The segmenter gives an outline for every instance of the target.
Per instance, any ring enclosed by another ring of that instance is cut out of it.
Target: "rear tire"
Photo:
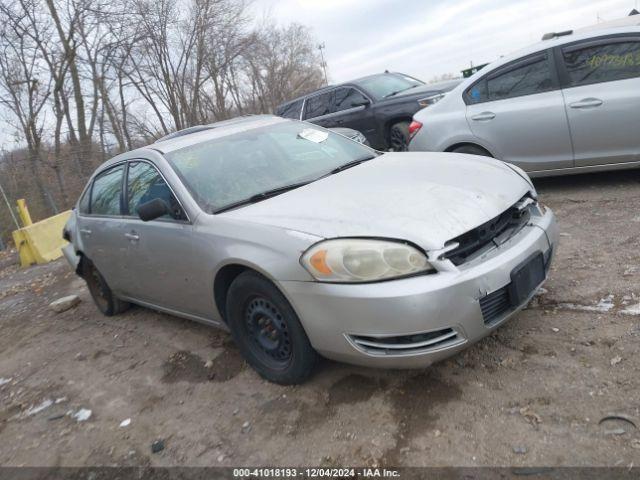
[[[313,348],[294,310],[281,292],[269,281],[254,271],[246,271],[238,276],[232,283],[229,289],[226,301],[227,323],[234,339],[243,357],[262,377],[272,382],[288,385],[301,383],[310,376],[318,359],[318,355]]]
[[[391,126],[389,133],[389,150],[396,152],[402,152],[407,151],[408,147],[409,139],[409,122],[400,122]]]
[[[452,150],[453,153],[458,153],[474,155],[492,157],[492,156],[489,152],[482,148],[474,145],[463,145]]]
[[[83,257],[82,272],[87,286],[96,306],[101,313],[106,316],[112,316],[125,312],[130,306],[130,304],[117,298],[110,289],[105,280],[93,263]]]

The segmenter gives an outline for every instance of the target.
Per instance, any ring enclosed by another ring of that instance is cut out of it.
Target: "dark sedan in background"
[[[282,117],[303,120],[328,128],[343,127],[354,129],[362,133],[371,146],[379,150],[406,151],[409,138],[409,127],[412,117],[417,111],[434,103],[459,84],[461,80],[454,80],[433,84],[427,84],[410,76],[399,73],[386,72],[364,77],[337,85],[329,86],[283,104],[276,109],[276,114]]]

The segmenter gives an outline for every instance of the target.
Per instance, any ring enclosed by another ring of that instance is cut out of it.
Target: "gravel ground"
[[[526,466],[557,465],[640,465],[640,431],[625,420],[598,421],[610,413],[621,414],[640,427],[639,357],[640,323],[640,170],[540,180],[536,183],[543,201],[556,211],[561,227],[561,244],[545,290],[522,312],[495,333],[458,356],[421,371],[392,371],[372,370],[324,361],[313,378],[303,386],[283,387],[267,383],[246,366],[226,333],[142,308],[134,308],[119,317],[105,318],[97,312],[82,281],[73,275],[63,260],[23,270],[14,265],[15,252],[0,253],[0,465],[76,466],[81,465],[203,465],[448,466],[503,465]],[[78,294],[82,301],[77,307],[57,315],[47,307],[51,301],[68,294]],[[152,454],[151,444],[162,439],[165,449]],[[76,419],[89,410],[92,414],[85,422]]]

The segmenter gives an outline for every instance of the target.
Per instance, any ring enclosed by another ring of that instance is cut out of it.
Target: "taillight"
[[[417,132],[422,128],[423,124],[418,121],[414,120],[410,123],[409,128],[409,135],[410,139],[414,137]]]

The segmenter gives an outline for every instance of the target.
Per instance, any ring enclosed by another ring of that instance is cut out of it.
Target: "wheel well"
[[[469,142],[463,142],[452,145],[446,149],[445,148],[445,152],[451,152],[459,147],[468,146],[474,147],[482,150],[486,152],[488,156],[493,158],[494,156],[485,148],[475,143]]]
[[[84,266],[86,262],[90,262],[90,260],[86,257],[82,251],[77,251],[76,253],[80,259],[76,268],[76,269],[75,273],[82,278],[83,278]]]
[[[397,123],[406,122],[407,122],[411,123],[412,119],[412,117],[399,117],[388,121],[385,125],[385,141],[388,147],[388,145],[390,138],[390,133],[391,127]]]
[[[239,275],[245,271],[251,270],[249,267],[237,264],[233,264],[225,266],[218,271],[214,280],[214,300],[217,308],[224,321],[226,321],[226,299],[229,288],[231,284],[235,279]]]

